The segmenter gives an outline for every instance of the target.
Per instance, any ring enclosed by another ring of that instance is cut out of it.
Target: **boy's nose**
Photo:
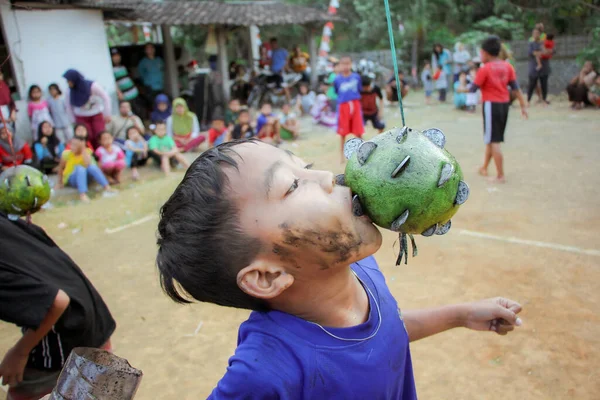
[[[326,171],[310,171],[313,175],[313,179],[319,183],[319,184],[326,193],[331,193],[335,184],[334,177],[333,173]]]

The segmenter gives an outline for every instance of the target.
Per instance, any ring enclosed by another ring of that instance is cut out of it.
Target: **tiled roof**
[[[176,25],[211,25],[211,24],[232,26],[305,24],[312,23],[323,23],[330,20],[337,21],[343,20],[339,17],[330,17],[326,11],[277,1],[246,1],[230,2],[200,1],[137,1],[115,0],[74,0],[71,4],[82,7],[102,8],[114,11],[108,18],[113,19]]]

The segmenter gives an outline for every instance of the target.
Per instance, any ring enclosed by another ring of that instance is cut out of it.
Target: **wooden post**
[[[170,31],[170,25],[162,24],[161,28],[163,40],[163,46],[165,66],[165,91],[173,97],[179,97],[179,92],[177,73],[178,73],[176,65],[174,48]]]
[[[318,61],[317,44],[316,42],[317,38],[316,33],[318,32],[314,25],[307,26],[308,32],[309,47],[310,63],[311,70],[310,83],[312,89],[317,91],[318,79]]]
[[[227,39],[227,28],[223,26],[218,26],[216,30],[218,49],[218,59],[219,71],[221,75],[222,79],[222,87],[224,96],[224,100],[226,103],[228,102],[230,93],[229,92],[230,86],[229,73],[227,51],[226,43]]]

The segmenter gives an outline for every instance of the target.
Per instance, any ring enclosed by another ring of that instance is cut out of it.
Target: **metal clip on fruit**
[[[372,221],[379,226],[399,233],[400,250],[396,265],[400,264],[404,256],[407,264],[408,255],[407,236],[411,238],[413,257],[417,255],[417,248],[412,234],[422,234],[423,236],[442,235],[448,232],[451,226],[450,218],[458,211],[459,206],[467,200],[469,193],[469,187],[463,180],[463,174],[455,158],[445,148],[445,135],[438,129],[429,129],[422,132],[405,127],[400,129],[395,128],[366,141],[357,138],[349,140],[344,147],[344,153],[348,161],[344,175],[336,176],[336,182],[349,187],[353,194],[353,211],[355,215],[367,214]]]

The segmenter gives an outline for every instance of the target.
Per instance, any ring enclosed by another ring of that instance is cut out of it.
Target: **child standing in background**
[[[431,100],[431,96],[433,92],[434,88],[434,83],[431,70],[431,66],[430,62],[425,62],[421,75],[421,79],[423,86],[425,94],[425,103],[430,105]]]
[[[120,180],[122,171],[125,167],[125,156],[121,148],[117,146],[113,146],[113,138],[110,132],[106,131],[101,133],[99,138],[101,146],[96,149],[95,154],[99,161],[101,170],[107,177],[111,183],[120,183]]]
[[[361,76],[352,71],[352,61],[350,56],[345,56],[341,58],[339,63],[340,73],[336,78],[334,82],[334,87],[337,94],[338,119],[337,132],[341,140],[340,152],[341,162],[343,164],[345,160],[343,150],[345,142],[346,136],[350,134],[360,138],[364,132],[363,119],[360,100],[361,96],[360,91],[362,87]]]
[[[63,143],[68,143],[73,136],[73,131],[70,119],[67,110],[67,106],[63,97],[62,98],[62,93],[59,87],[56,83],[49,84],[48,91],[50,96],[47,100],[54,123],[55,132],[59,140]]]
[[[439,100],[442,104],[446,101],[447,87],[448,86],[446,73],[443,68],[438,68],[434,75],[435,85],[435,89],[438,90],[439,96]]]
[[[382,120],[383,102],[383,96],[381,90],[378,86],[374,85],[369,77],[366,76],[362,77],[361,104],[364,126],[370,120],[373,126],[379,133],[383,132],[385,125]]]
[[[232,129],[235,124],[237,124],[237,120],[239,115],[241,105],[239,99],[231,99],[229,103],[229,107],[225,111],[224,122],[227,129]]]
[[[33,85],[29,88],[29,92],[28,96],[29,100],[27,111],[30,119],[32,132],[34,141],[38,139],[38,128],[41,123],[48,120],[53,125],[55,125],[50,113],[48,102],[42,98],[42,93],[41,88],[37,85]]]

